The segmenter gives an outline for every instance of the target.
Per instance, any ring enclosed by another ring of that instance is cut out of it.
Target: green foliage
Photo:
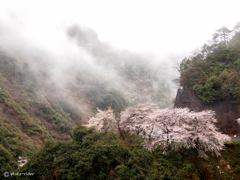
[[[7,150],[12,150],[15,148],[16,153],[13,153],[15,157],[16,156],[25,156],[31,154],[31,151],[34,151],[34,148],[36,151],[36,149],[32,144],[26,143],[27,140],[31,141],[31,140],[27,135],[22,133],[17,127],[16,125],[11,123],[6,117],[4,120],[0,119],[1,122],[0,127],[0,139],[5,148],[9,149]],[[26,144],[21,144],[24,143]]]
[[[0,166],[0,177],[3,177],[3,173],[6,172],[10,172],[14,169],[12,168],[13,162],[12,164],[13,157],[9,151],[5,149],[2,145],[1,143],[0,145],[0,163],[1,161]]]
[[[28,135],[31,134],[35,134],[37,132],[44,134],[48,134],[48,132],[42,127],[37,123],[40,123],[35,121],[24,111],[22,111],[18,119],[22,122],[23,126],[26,131]]]
[[[70,126],[68,126],[69,124],[69,122],[65,121],[64,120],[63,116],[59,114],[54,111],[52,111],[53,115],[49,116],[48,119],[49,122],[54,122],[59,128],[59,130],[63,132],[63,133],[69,130],[71,130]]]
[[[208,104],[214,102],[214,101],[218,95],[218,91],[217,91],[219,86],[219,82],[217,81],[219,81],[218,77],[214,76],[210,76],[212,77],[208,78],[204,85],[200,84],[201,85],[197,85],[197,84],[193,86],[193,91],[194,89],[197,93],[198,97],[202,99],[204,103]]]
[[[158,180],[162,179],[166,180],[169,179],[173,180],[182,179],[215,179],[221,179],[220,170],[216,168],[220,163],[219,159],[211,155],[210,162],[203,159],[198,159],[195,150],[183,150],[179,152],[169,150],[165,156],[160,149],[157,149],[151,153],[143,148],[141,144],[143,140],[136,136],[128,134],[124,134],[125,140],[118,139],[116,135],[110,132],[95,133],[93,129],[88,129],[82,126],[79,126],[74,129],[73,140],[66,142],[47,142],[44,147],[33,156],[26,165],[20,168],[19,172],[32,172],[37,175],[33,177],[40,180],[42,176],[47,179],[117,179],[154,179]],[[235,170],[240,166],[239,145],[233,148],[235,149],[229,148],[221,154],[231,163],[231,167],[235,165]],[[234,177],[237,177],[237,174],[230,174]],[[236,157],[231,159],[232,156]]]
[[[13,113],[11,114],[19,115],[21,112],[21,106],[12,99],[6,90],[0,90],[0,102],[4,103],[7,107],[8,109],[9,107],[9,112]]]
[[[76,127],[73,131],[73,139],[78,143],[82,143],[82,141],[83,137],[94,132],[94,129],[92,128],[88,129],[83,126],[79,125],[81,126]]]
[[[0,71],[3,76],[7,78],[8,78],[11,83],[17,83],[27,91],[33,93],[35,93],[37,88],[37,81],[35,75],[31,71],[28,64],[26,63],[20,63],[15,59],[14,59],[5,53],[1,52],[0,55],[0,62],[2,66],[1,65]]]
[[[59,126],[62,122],[63,117],[59,114],[55,114],[51,116],[48,118],[48,121],[52,122],[56,122],[54,123],[57,124]]]
[[[6,117],[3,121],[0,117],[0,143],[1,141],[0,148],[0,177],[2,177],[4,171],[11,172],[18,167],[17,166],[18,156],[29,157],[37,150],[37,147],[32,144],[32,140],[25,134],[20,131],[15,124],[12,124]]]
[[[22,106],[24,109],[28,109],[29,107],[29,103],[25,101],[24,101]]]
[[[43,88],[39,88],[38,82],[39,82],[36,78],[36,74],[31,68],[28,64],[13,58],[8,54],[0,50],[0,93],[0,103],[2,103],[3,112],[2,117],[6,116],[11,118],[11,121],[15,123],[19,129],[21,129],[23,133],[34,139],[35,140],[30,142],[35,144],[39,147],[47,140],[52,140],[52,138],[49,134],[48,129],[53,128],[52,130],[57,130],[61,133],[70,133],[72,126],[68,122],[68,117],[66,114],[57,103],[51,99],[47,99],[48,95],[44,92]],[[47,128],[41,124],[44,118],[47,119],[49,118],[51,122],[57,123],[58,129],[56,129],[47,123]],[[7,142],[13,140],[10,138],[6,137]],[[46,103],[49,106],[41,106]],[[54,107],[54,111],[52,108],[49,107]],[[16,143],[15,141],[12,143]]]
[[[20,169],[20,172],[28,171],[33,172],[40,176],[40,171],[44,176],[45,178],[70,179],[144,179],[148,178],[153,179],[159,179],[158,176],[165,177],[171,177],[169,170],[164,170],[169,173],[159,172],[153,172],[151,166],[154,159],[153,155],[141,147],[141,145],[134,148],[130,148],[122,144],[120,140],[118,140],[115,134],[107,132],[101,133],[94,133],[92,129],[87,129],[82,126],[78,126],[74,131],[73,141],[68,142],[46,143],[42,150],[39,151],[25,166]],[[42,167],[42,163],[46,164]]]
[[[3,90],[0,90],[0,101],[1,103],[5,102],[5,100],[8,96],[8,95],[7,91]]]
[[[108,94],[104,95],[101,97],[96,101],[96,105],[95,106],[102,110],[104,110],[108,108],[109,107],[111,107],[113,109],[121,108],[122,109],[127,106],[127,103],[125,99],[122,94],[121,94],[116,91],[112,90],[113,91],[109,91]]]
[[[237,34],[230,40],[228,44],[225,38],[224,43],[217,44],[216,46],[208,47],[210,49],[206,55],[199,53],[190,59],[184,59],[180,65],[180,85],[185,88],[189,88],[194,90],[197,94],[200,99],[202,99],[205,104],[209,104],[214,102],[228,100],[235,104],[239,104],[240,102],[240,64],[240,35]],[[201,59],[197,58],[201,56]]]
[[[40,112],[41,111],[46,114],[54,114],[55,113],[54,110],[53,110],[50,108],[44,106],[40,108]]]
[[[182,74],[187,71],[191,64],[191,61],[185,57],[180,64],[179,70],[180,74]]]
[[[240,166],[238,166],[235,168],[236,172],[240,173]]]
[[[6,106],[8,108],[8,112],[9,112],[14,115],[18,116],[18,118],[21,122],[24,128],[24,129],[28,135],[31,134],[35,134],[35,132],[38,132],[44,134],[48,134],[46,130],[42,130],[44,129],[38,124],[41,122],[37,121],[34,121],[25,110],[24,111],[20,104],[13,100],[13,99],[6,90],[0,90],[0,96],[1,102],[3,102]]]
[[[52,108],[48,107],[45,105],[41,104],[40,107],[40,111],[45,114],[47,114],[46,119],[47,117],[47,119],[50,123],[54,123],[58,126],[59,130],[63,132],[63,133],[69,131],[67,132],[71,131],[72,127],[68,125],[70,124],[69,123],[67,119],[62,116],[63,115],[65,115],[63,111],[62,114],[62,115],[58,113],[54,110]]]

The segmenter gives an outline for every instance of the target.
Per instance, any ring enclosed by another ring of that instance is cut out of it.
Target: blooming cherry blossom
[[[159,146],[160,146],[164,153],[164,155],[169,148],[176,150],[179,150],[183,148],[188,149],[195,149],[198,151],[199,157],[208,158],[205,152],[214,152],[218,156],[220,156],[220,152],[224,147],[224,141],[230,141],[231,139],[229,136],[219,133],[214,123],[217,122],[215,118],[215,112],[210,110],[199,112],[190,111],[188,108],[163,109],[159,109],[158,104],[140,104],[133,107],[130,107],[121,113],[120,121],[119,123],[122,130],[128,131],[134,134],[140,135],[145,141],[142,146],[151,152]]]
[[[239,125],[240,125],[240,118],[239,118],[236,120]]]
[[[104,111],[97,109],[98,112],[95,117],[90,118],[89,123],[84,127],[95,127],[96,131],[100,132],[107,131],[118,132],[118,123],[116,119],[112,109],[110,107],[108,110]]]

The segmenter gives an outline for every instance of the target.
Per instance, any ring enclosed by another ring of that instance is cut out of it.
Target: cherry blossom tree
[[[84,127],[95,127],[96,131],[100,132],[107,131],[111,131],[117,133],[118,131],[118,123],[116,119],[112,109],[110,107],[108,110],[104,111],[97,109],[98,112],[95,117],[90,118],[89,123]]]
[[[239,125],[240,125],[240,118],[239,118],[236,120]]]
[[[207,111],[197,112],[191,111],[187,108],[163,109],[159,109],[157,104],[141,104],[134,107],[131,107],[122,112],[119,124],[121,129],[128,131],[134,134],[140,135],[146,141],[142,144],[147,150],[152,151],[158,147],[162,148],[164,155],[169,148],[176,150],[179,150],[183,148],[190,149],[192,148],[197,150],[199,157],[208,158],[205,152],[214,152],[217,156],[221,155],[220,152],[224,147],[224,141],[229,141],[232,139],[230,137],[219,132],[214,124],[216,121],[214,112],[209,110]]]
[[[236,120],[239,125],[238,128],[238,133],[240,130],[239,131],[240,127],[240,118],[236,119]]]

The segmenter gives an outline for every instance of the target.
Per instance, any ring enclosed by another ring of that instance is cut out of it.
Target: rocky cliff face
[[[194,111],[211,110],[215,111],[216,113],[216,117],[218,121],[217,125],[223,133],[235,133],[240,132],[240,125],[239,127],[235,120],[236,119],[240,117],[240,105],[234,105],[229,101],[218,102],[207,105],[206,106],[203,102],[197,95],[194,91],[187,89],[178,89],[175,102],[174,105],[175,108],[180,108],[187,107]]]

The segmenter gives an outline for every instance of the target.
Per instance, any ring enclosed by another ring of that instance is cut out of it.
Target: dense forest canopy
[[[213,102],[220,101],[228,100],[235,104],[240,104],[240,22],[235,26],[234,30],[230,30],[225,27],[223,27],[215,32],[217,33],[213,34],[213,39],[207,43],[202,46],[200,50],[196,50],[191,57],[183,59],[178,70],[179,70],[180,74],[179,82],[182,87],[192,89],[197,93],[198,97],[202,99],[205,104],[208,104]]]
[[[43,148],[32,156],[31,160],[18,171],[19,173],[30,172],[34,173],[35,179],[75,179],[106,179],[110,180],[117,179],[121,179],[126,180],[130,179],[137,180],[146,180],[144,179],[157,180],[202,179],[226,179],[230,177],[239,178],[240,167],[239,160],[240,155],[239,150],[239,144],[230,144],[226,151],[222,152],[222,158],[218,158],[209,152],[210,160],[208,161],[202,158],[197,158],[197,151],[192,149],[190,150],[182,149],[178,152],[170,150],[164,155],[162,150],[158,148],[151,153],[142,147],[143,140],[138,136],[125,133],[123,135],[124,139],[111,132],[95,132],[94,129],[87,129],[81,125],[74,129],[73,140],[66,142],[54,142],[56,143],[47,142]],[[229,163],[234,172],[226,167]],[[24,179],[32,179],[33,177],[28,176]],[[17,179],[21,179],[20,175]],[[222,173],[224,170],[226,173]]]

